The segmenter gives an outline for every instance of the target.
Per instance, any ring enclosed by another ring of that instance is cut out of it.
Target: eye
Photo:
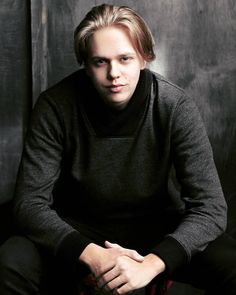
[[[101,66],[105,65],[106,63],[107,65],[107,61],[104,59],[97,59],[93,61],[93,64],[98,67]]]
[[[132,60],[133,58],[130,56],[123,56],[122,58],[121,56],[121,61],[124,63],[126,63]]]

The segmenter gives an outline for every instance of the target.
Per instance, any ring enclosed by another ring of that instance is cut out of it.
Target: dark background
[[[109,4],[128,5],[138,11],[148,23],[155,37],[157,59],[150,67],[185,89],[194,99],[199,107],[212,144],[216,163],[229,208],[228,233],[236,237],[236,82],[236,0],[156,0],[134,1],[105,1]],[[56,0],[0,0],[0,7],[0,162],[0,241],[4,240],[10,232],[11,226],[11,216],[8,211],[13,194],[15,179],[29,116],[33,105],[41,91],[52,85],[66,75],[77,69],[77,66],[73,51],[73,30],[85,14],[92,6],[103,3],[104,1]],[[169,294],[194,295],[203,293],[181,284],[175,284]]]

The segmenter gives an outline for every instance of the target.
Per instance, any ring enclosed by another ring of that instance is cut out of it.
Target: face
[[[134,47],[130,38],[125,29],[118,27],[113,26],[109,27],[103,28],[94,33],[91,37],[89,43],[88,59],[86,65],[87,72],[100,96],[104,101],[106,103],[112,107],[119,109],[124,108],[128,103],[134,92],[138,82],[140,74],[140,70],[145,67],[145,61],[137,52]]]

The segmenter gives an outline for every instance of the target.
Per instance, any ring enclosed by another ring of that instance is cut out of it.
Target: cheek
[[[131,79],[136,81],[137,80],[138,80],[140,75],[140,71],[141,69],[139,65],[135,65],[130,71],[130,75]]]

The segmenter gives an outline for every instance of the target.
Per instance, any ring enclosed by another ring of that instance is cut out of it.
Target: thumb
[[[140,255],[136,250],[129,250],[127,249],[128,252],[126,254],[127,256],[138,262],[140,262],[144,261],[144,256]]]
[[[124,248],[118,244],[114,243],[110,243],[109,241],[105,241],[105,244],[106,248],[113,248],[117,249],[122,250],[122,255],[124,255],[129,257],[133,259],[138,262],[142,262],[144,259],[145,258],[136,251],[137,250],[133,250],[125,248]]]
[[[108,241],[105,241],[105,247],[108,248],[125,249],[119,245],[115,243],[112,243]]]

